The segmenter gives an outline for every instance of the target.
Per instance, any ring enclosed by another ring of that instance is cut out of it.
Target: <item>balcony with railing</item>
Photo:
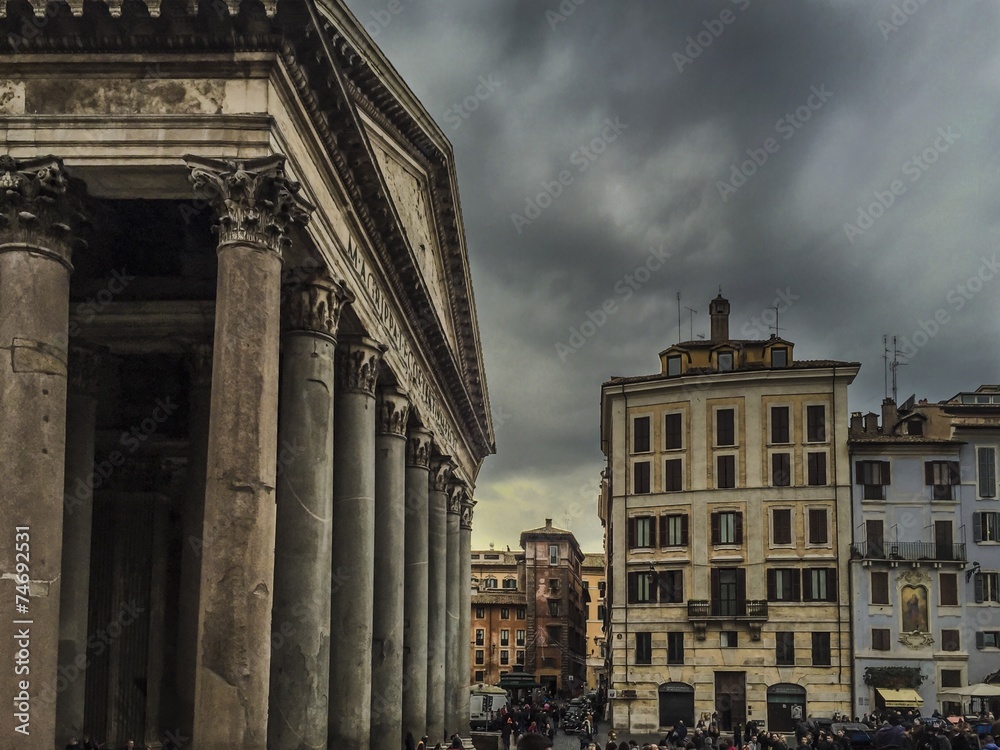
[[[967,562],[966,544],[960,544],[929,542],[883,542],[867,541],[852,544],[851,551],[852,559],[897,561],[962,562]]]
[[[750,600],[716,599],[714,600],[688,600],[688,617],[693,620],[726,619],[751,620],[768,620],[768,602],[764,600]]]

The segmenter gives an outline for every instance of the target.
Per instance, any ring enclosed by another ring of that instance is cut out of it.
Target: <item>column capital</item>
[[[376,419],[376,435],[388,435],[406,438],[407,425],[410,408],[410,401],[406,393],[394,385],[378,388],[377,396]]]
[[[283,314],[286,331],[305,331],[326,336],[335,341],[342,311],[345,306],[354,302],[355,296],[346,286],[343,280],[333,279],[326,270],[319,270],[312,273],[304,279],[288,286],[284,298],[285,302]]]
[[[71,393],[93,397],[97,397],[99,376],[102,357],[107,351],[106,347],[99,347],[91,345],[71,342],[68,351],[69,359],[67,389]]]
[[[469,492],[467,487],[464,482],[458,481],[453,481],[449,483],[447,493],[447,513],[450,515],[457,515],[461,516],[463,503]]]
[[[285,156],[278,154],[251,159],[211,159],[190,155],[183,158],[191,172],[190,177],[196,191],[204,196],[216,211],[218,219],[219,248],[232,244],[248,244],[280,255],[290,242],[288,232],[293,224],[305,225],[314,207],[298,194],[301,188],[300,184],[285,177]]]
[[[408,467],[430,468],[430,454],[433,437],[433,432],[422,427],[415,427],[409,430],[407,445],[407,457],[406,462]]]
[[[375,385],[380,361],[387,347],[368,337],[351,335],[339,342],[336,359],[337,363],[337,388],[346,391],[359,392],[375,397]]]
[[[53,155],[21,160],[5,155],[0,157],[0,252],[20,249],[26,246],[62,264],[72,272],[72,250],[85,245],[75,232],[85,220],[69,194],[69,179],[60,160]]]
[[[468,530],[472,530],[473,510],[476,503],[472,496],[471,491],[466,490],[461,501],[461,515],[460,524],[462,529]]]
[[[449,482],[451,481],[452,473],[456,465],[450,456],[444,455],[434,455],[430,461],[430,469],[431,489],[440,492],[447,492]]]

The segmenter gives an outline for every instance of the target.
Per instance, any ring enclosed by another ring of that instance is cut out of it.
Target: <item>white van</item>
[[[487,685],[481,683],[470,687],[470,726],[472,730],[482,731],[487,729],[491,716],[495,718],[499,712],[507,703],[506,691],[500,688]]]

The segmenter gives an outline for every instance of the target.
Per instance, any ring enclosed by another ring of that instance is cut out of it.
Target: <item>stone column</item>
[[[68,390],[66,412],[66,452],[63,509],[62,567],[59,618],[59,669],[64,681],[59,681],[56,711],[56,734],[60,742],[73,736],[81,737],[84,729],[85,668],[87,661],[88,617],[96,411],[100,356],[96,348],[71,345],[69,351]]]
[[[472,588],[471,555],[472,519],[475,502],[468,491],[463,491],[460,524],[460,581],[459,604],[460,615],[459,632],[459,664],[457,670],[461,677],[460,686],[456,693],[456,708],[458,719],[458,732],[463,739],[470,739],[466,746],[471,746],[470,709],[471,653]]]
[[[299,186],[284,177],[284,157],[277,155],[250,160],[226,161],[186,157],[196,189],[209,197],[219,217],[218,271],[211,395],[211,419],[208,442],[193,733],[193,747],[199,750],[228,747],[262,750],[266,748],[272,590],[274,565],[276,464],[281,257],[290,224],[306,222],[310,206],[296,196]]]
[[[457,732],[460,721],[457,708],[459,700],[457,695],[462,686],[468,686],[468,674],[462,675],[458,672],[460,666],[459,647],[461,563],[460,556],[460,526],[461,504],[464,488],[459,482],[452,482],[449,486],[447,501],[447,554],[446,609],[447,613],[446,634],[446,684],[445,707],[445,730],[448,737]]]
[[[5,748],[48,748],[56,745],[56,684],[60,623],[59,619],[67,397],[67,355],[71,258],[74,242],[70,227],[72,214],[62,162],[52,156],[20,161],[0,155],[0,411],[0,588],[0,601],[4,602],[0,627],[0,695],[6,710],[0,711],[0,736]],[[14,661],[22,648],[29,649],[30,675],[16,674]]]
[[[182,517],[182,537],[180,582],[181,590],[178,603],[177,688],[179,703],[179,727],[181,736],[191,737],[193,730],[195,680],[203,539],[206,464],[211,402],[211,375],[213,348],[212,343],[197,343],[188,347],[186,366],[189,377],[189,443],[186,485]]]
[[[268,732],[270,750],[326,747],[330,679],[330,596],[333,493],[335,338],[343,306],[354,298],[342,285],[321,272],[286,291],[279,414],[274,593],[272,616],[271,669]]]
[[[403,685],[403,653],[404,561],[406,493],[406,434],[410,404],[405,394],[393,386],[379,389],[377,408],[375,476],[375,562],[373,628],[371,725],[370,736],[371,748],[402,747],[404,739],[402,720]]]
[[[385,347],[365,336],[342,337],[337,357],[336,429],[334,437],[335,464],[333,502],[333,537],[330,668],[329,747],[370,750],[373,600],[375,540],[375,386],[378,367]]]
[[[447,491],[453,465],[449,456],[438,456],[431,460],[429,501],[428,540],[428,637],[427,708],[426,733],[432,745],[444,739],[446,696],[445,688],[446,676],[447,590]]]
[[[426,734],[427,718],[428,630],[428,513],[429,463],[432,435],[430,431],[417,427],[410,430],[407,447],[405,535],[404,634],[404,654],[403,731],[411,732],[417,741]]]

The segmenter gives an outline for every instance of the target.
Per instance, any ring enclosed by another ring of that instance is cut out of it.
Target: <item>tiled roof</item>
[[[780,368],[774,368],[767,366],[765,362],[752,363],[727,371],[719,371],[713,368],[705,367],[690,368],[683,374],[679,376],[671,376],[661,373],[640,376],[612,377],[602,385],[611,385],[626,384],[664,380],[680,380],[689,375],[718,374],[765,371],[799,370],[841,367],[860,367],[862,363],[831,360],[796,360],[786,367]]]
[[[487,593],[472,593],[472,603],[483,605],[489,604],[506,605],[526,605],[526,597],[524,593],[494,593],[491,592]]]

